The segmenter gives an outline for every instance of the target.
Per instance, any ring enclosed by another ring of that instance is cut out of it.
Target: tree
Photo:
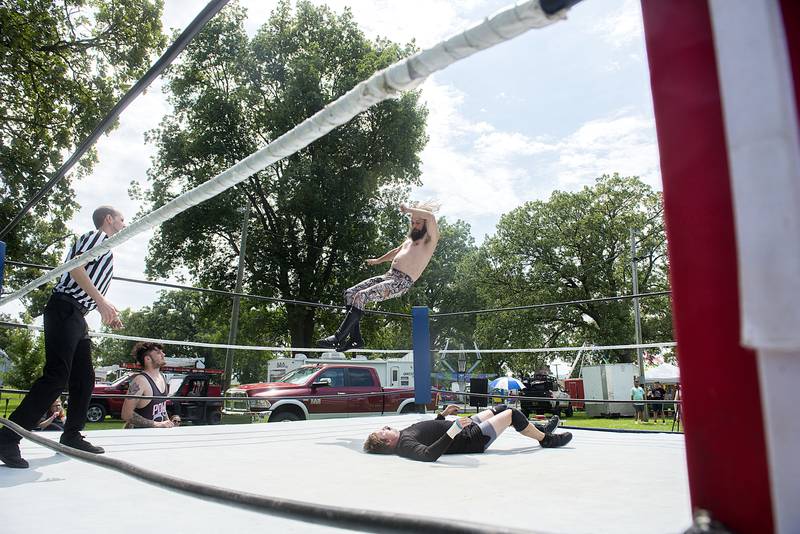
[[[318,302],[340,302],[342,289],[357,281],[363,260],[374,245],[396,236],[382,233],[403,224],[396,205],[411,184],[419,183],[419,153],[425,142],[425,111],[418,102],[418,94],[411,92],[373,107],[306,148],[248,179],[244,183],[164,223],[151,241],[147,262],[148,273],[163,276],[184,267],[197,285],[230,290],[234,284],[244,206],[250,204],[245,290],[262,295]],[[266,24],[250,40],[243,28],[244,10],[234,7],[218,15],[190,45],[181,64],[174,67],[167,83],[174,110],[149,137],[158,145],[158,156],[149,174],[151,188],[142,194],[152,209],[163,205],[179,192],[197,186],[295,126],[377,70],[387,66],[414,50],[383,40],[371,42],[360,32],[348,10],[337,16],[326,7],[300,1],[293,13],[288,0],[281,1]],[[286,322],[293,346],[307,346],[313,343],[316,309],[299,306],[286,306]],[[382,229],[380,219],[393,221]]]
[[[120,315],[125,328],[114,332],[125,335],[132,335],[145,338],[153,338],[220,343],[219,328],[216,323],[220,319],[214,311],[228,303],[228,299],[216,296],[209,296],[189,291],[163,291],[152,306],[145,307],[138,311],[123,310]],[[96,353],[99,362],[103,365],[133,363],[130,353],[135,341],[102,338],[98,345]],[[170,357],[204,357],[208,367],[214,366],[213,349],[176,345],[171,345],[164,350]]]
[[[594,185],[573,193],[555,191],[548,201],[529,202],[502,217],[495,235],[485,241],[471,276],[485,302],[498,307],[592,299],[631,293],[629,230],[636,230],[639,288],[641,293],[667,289],[666,241],[663,224],[661,195],[635,177],[626,177],[602,175]],[[631,300],[621,300],[485,315],[478,319],[478,336],[484,344],[497,348],[538,347],[590,344],[604,345],[633,343],[634,325]],[[642,299],[643,340],[652,342],[671,340],[671,318],[668,299],[664,298]],[[528,368],[534,359],[528,355],[508,355],[502,360],[513,368]],[[611,354],[611,361],[632,361],[633,351]]]
[[[9,385],[21,389],[29,389],[35,380],[41,376],[45,358],[44,351],[43,336],[37,336],[27,329],[4,330],[0,336],[3,350],[7,353],[11,361],[11,367],[4,374],[4,382]],[[28,322],[31,317],[27,317]]]
[[[6,3],[0,8],[0,226],[4,227],[49,179],[61,164],[66,154],[84,140],[132,83],[146,71],[153,53],[164,47],[165,39],[161,32],[162,0],[118,0],[111,2],[96,0],[68,0],[61,2],[32,0]],[[60,261],[68,231],[64,223],[72,217],[76,205],[69,178],[64,178],[53,190],[47,200],[42,200],[5,239],[8,257],[35,263],[54,264]],[[13,269],[8,271],[7,280],[13,286],[29,281],[40,273],[32,270]],[[89,152],[82,160],[73,176],[80,177],[89,171],[97,159],[96,152]],[[44,302],[40,295],[38,305]]]

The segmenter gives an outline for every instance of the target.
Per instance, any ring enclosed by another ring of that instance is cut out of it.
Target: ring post
[[[0,241],[0,294],[2,294],[3,287],[4,283],[4,269],[5,261],[6,245],[4,241]]]
[[[415,402],[420,413],[425,413],[425,405],[431,401],[431,373],[429,309],[425,306],[413,306],[412,311],[412,336],[415,394]]]

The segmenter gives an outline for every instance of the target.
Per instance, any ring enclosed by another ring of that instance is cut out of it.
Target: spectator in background
[[[635,424],[642,422],[644,407],[645,394],[644,389],[640,386],[638,378],[634,378],[634,385],[631,390],[631,398],[634,402],[635,416]]]
[[[656,423],[657,421],[659,412],[661,415],[662,423],[666,423],[664,411],[663,402],[658,402],[664,400],[666,395],[665,389],[663,387],[660,382],[656,382],[651,391],[651,397],[654,402],[652,405],[653,418]]]
[[[46,431],[63,431],[66,418],[66,414],[63,408],[60,398],[55,400],[48,410],[43,416],[41,420],[38,424],[35,430]]]
[[[121,416],[126,422],[125,428],[170,428],[175,426],[174,422],[170,420],[166,406],[167,384],[166,377],[159,371],[166,363],[163,348],[160,344],[149,342],[139,342],[132,348],[132,355],[138,364],[142,366],[143,371],[139,373],[131,380],[128,395],[138,395],[146,398],[126,398],[123,404]]]

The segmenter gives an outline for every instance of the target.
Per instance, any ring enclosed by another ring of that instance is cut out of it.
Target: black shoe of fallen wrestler
[[[544,433],[549,434],[553,432],[558,426],[560,420],[558,416],[554,414],[548,421],[546,425],[544,425],[537,423],[533,423],[535,428]]]
[[[540,443],[541,447],[546,448],[552,448],[561,447],[569,443],[572,438],[572,434],[568,432],[557,434],[547,433]]]

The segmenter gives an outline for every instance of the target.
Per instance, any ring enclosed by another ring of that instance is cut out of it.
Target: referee
[[[122,328],[117,309],[105,298],[113,273],[113,254],[109,250],[99,257],[62,275],[44,309],[45,362],[43,374],[35,383],[9,419],[29,430],[33,429],[50,405],[59,397],[66,385],[69,392],[69,407],[63,433],[59,441],[69,447],[96,454],[104,453],[103,449],[86,441],[80,432],[85,427],[87,411],[94,385],[94,373],[91,357],[91,347],[85,315],[97,308],[103,323],[113,328]],[[96,230],[85,233],[74,243],[66,257],[68,261],[92,249],[125,227],[124,216],[111,206],[101,206],[94,211],[93,220]],[[19,448],[20,437],[8,428],[1,428],[0,433],[0,461],[11,468],[26,468],[30,465],[21,456]]]

